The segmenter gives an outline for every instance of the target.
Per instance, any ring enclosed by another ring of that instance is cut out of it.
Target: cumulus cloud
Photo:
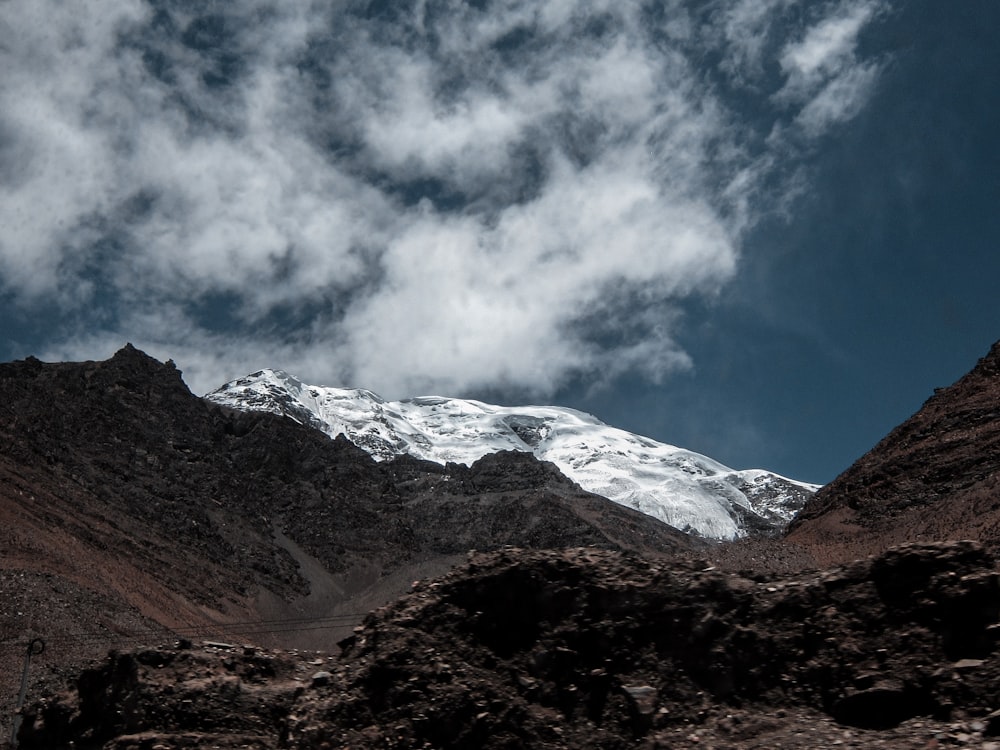
[[[788,169],[789,150],[762,146],[754,134],[783,123],[811,139],[857,114],[875,84],[879,66],[858,55],[858,35],[880,12],[877,3],[833,4],[807,29],[788,24],[784,1],[717,3],[707,16],[679,1],[660,11],[598,0],[502,0],[473,4],[428,0],[380,5],[265,0],[210,6],[195,2],[96,0],[80,7],[52,0],[11,0],[0,27],[0,292],[19,310],[53,309],[59,322],[39,351],[53,357],[98,357],[127,340],[177,362],[195,391],[204,391],[257,366],[281,366],[315,382],[362,385],[395,397],[433,391],[458,395],[482,388],[510,388],[545,396],[573,377],[597,383],[634,371],[655,381],[691,363],[675,340],[685,300],[716,295],[739,274],[740,237],[754,218],[780,205],[790,185],[764,187],[770,174]],[[755,102],[769,117],[751,124],[703,68],[706,49],[721,50],[717,71],[735,85],[755,87]],[[768,65],[782,71],[778,84],[766,80]]]

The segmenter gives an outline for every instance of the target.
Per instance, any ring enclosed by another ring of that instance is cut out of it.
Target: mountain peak
[[[206,395],[207,400],[238,409],[278,413],[332,435],[343,434],[381,461],[405,454],[442,464],[451,462],[470,465],[489,454],[505,451],[519,451],[550,462],[585,489],[652,516],[680,529],[711,538],[728,539],[783,527],[817,487],[759,470],[737,471],[702,455],[611,427],[591,415],[568,408],[549,406],[498,406],[476,401],[430,395],[389,402],[368,390],[307,385],[282,371],[265,369],[233,381]]]
[[[172,359],[162,362],[147,354],[130,343],[126,343],[122,348],[115,352],[115,353],[108,362],[118,364],[127,362],[146,365],[156,369],[166,369],[175,370],[176,366]]]
[[[984,357],[980,359],[976,369],[979,369],[990,375],[995,376],[1000,375],[1000,341],[996,341],[992,346],[989,353]]]

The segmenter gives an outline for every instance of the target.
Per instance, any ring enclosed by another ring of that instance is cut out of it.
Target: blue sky
[[[0,26],[0,358],[100,359],[129,341],[157,357],[174,359],[197,394],[260,367],[279,367],[315,384],[364,386],[392,398],[433,393],[498,401],[555,403],[586,409],[612,424],[707,454],[736,468],[765,467],[807,481],[828,482],[932,394],[967,371],[1000,335],[998,225],[1000,52],[989,35],[1000,19],[997,3],[749,0],[620,4],[599,0],[513,0],[374,2],[122,0],[9,0]]]

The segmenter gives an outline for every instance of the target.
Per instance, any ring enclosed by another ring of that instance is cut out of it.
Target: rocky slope
[[[905,541],[965,538],[978,540],[994,551],[1000,549],[1000,341],[970,372],[948,388],[937,389],[917,413],[898,427],[836,479],[813,496],[789,530],[788,541],[810,549],[821,562],[832,563],[874,553]]]
[[[342,434],[381,461],[403,454],[444,464],[451,462],[469,464],[492,452],[507,450],[524,451],[553,464],[585,489],[652,516],[679,529],[714,539],[730,539],[782,529],[818,486],[794,481],[760,469],[736,471],[702,455],[611,427],[588,414],[565,408],[546,406],[503,407],[472,400],[432,397],[387,401],[370,391],[308,385],[279,370],[262,370],[224,385],[205,396],[207,400],[237,409],[282,414],[334,436]]]
[[[72,687],[30,707],[20,737],[23,748],[342,748],[785,748],[850,747],[930,748],[948,746],[988,748],[1000,731],[1000,584],[993,559],[972,542],[898,548],[875,558],[823,572],[773,579],[727,574],[704,564],[667,564],[595,549],[558,552],[515,550],[473,555],[465,566],[374,613],[343,643],[341,655],[309,655],[228,647],[167,647],[115,654],[78,677]]]

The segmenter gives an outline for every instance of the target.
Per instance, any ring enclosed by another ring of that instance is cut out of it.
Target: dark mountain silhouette
[[[468,468],[401,459],[378,464],[353,446],[272,415],[229,412],[190,396],[171,364],[163,365],[128,347],[106,363],[45,365],[33,360],[0,366],[0,387],[8,396],[0,413],[0,498],[6,675],[16,673],[27,636],[50,636],[20,736],[24,748],[155,748],[159,747],[754,748],[1000,746],[1000,576],[995,562],[1000,344],[967,376],[931,397],[921,410],[811,500],[786,537],[701,546],[675,531],[581,491],[551,467],[523,454],[494,454]],[[69,661],[131,634],[144,638],[141,648],[116,651],[82,671]],[[273,633],[311,618],[330,615],[320,631]],[[406,591],[411,592],[363,618],[354,615]],[[324,653],[286,650],[293,640]],[[414,584],[459,562],[447,576]],[[257,632],[245,621],[266,620]]]

